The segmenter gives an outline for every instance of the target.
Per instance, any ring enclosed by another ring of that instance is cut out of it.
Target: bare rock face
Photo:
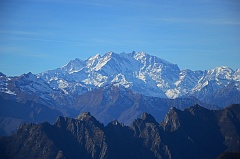
[[[157,123],[153,116],[150,114],[146,113],[142,113],[141,119],[146,122],[151,123]]]
[[[131,126],[127,126],[115,120],[105,126],[99,122],[88,112],[80,114],[76,119],[63,117],[59,117],[56,122],[52,125],[46,122],[41,124],[24,124],[20,126],[17,132],[10,137],[0,137],[0,156],[4,158],[46,158],[53,159],[51,158],[61,159],[66,158],[103,159],[130,159],[134,158],[143,159],[147,158],[156,159],[174,159],[191,158],[200,159],[205,158],[210,159],[215,158],[224,159],[230,156],[235,157],[239,156],[240,148],[240,105],[233,105],[221,110],[209,110],[198,105],[196,105],[182,111],[175,108],[170,109],[163,122],[157,123],[151,114],[143,113],[142,117],[134,120]]]

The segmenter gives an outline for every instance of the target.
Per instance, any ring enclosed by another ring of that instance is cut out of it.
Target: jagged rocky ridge
[[[134,120],[131,126],[125,126],[117,121],[113,121],[106,126],[97,121],[90,113],[82,113],[75,119],[63,117],[59,117],[56,122],[52,125],[48,123],[36,124],[25,124],[20,126],[16,134],[9,137],[0,137],[0,156],[4,158],[72,158],[99,159],[113,159],[131,158],[174,159],[191,158],[200,159],[204,158],[208,159],[217,158],[218,156],[223,157],[228,152],[233,155],[240,152],[240,105],[232,105],[220,110],[209,110],[197,105],[195,105],[182,111],[175,108],[170,109],[163,122],[159,123],[149,113],[143,113],[141,118]]]

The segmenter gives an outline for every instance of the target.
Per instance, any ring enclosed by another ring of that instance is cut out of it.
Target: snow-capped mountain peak
[[[237,69],[234,74],[234,79],[235,81],[239,81],[240,83],[240,69]]]
[[[15,85],[21,90],[23,90],[30,93],[42,92],[49,93],[53,92],[54,90],[43,80],[30,72],[29,73],[21,75],[20,77],[15,79],[14,82],[15,80]]]
[[[85,63],[84,61],[78,58],[74,59],[76,60],[72,60],[67,64],[62,67],[62,70],[70,73],[78,71],[82,69]]]
[[[25,74],[24,74],[19,77],[21,79],[22,78],[23,79],[27,79],[32,81],[37,80],[37,77],[33,74],[30,72]]]
[[[209,78],[211,79],[215,78],[216,80],[221,79],[223,79],[232,80],[234,72],[232,69],[226,66],[222,66],[218,67],[209,71],[208,70]]]
[[[145,52],[136,52],[134,51],[131,53],[134,58],[142,63],[146,64],[148,62],[157,62],[168,65],[168,64],[171,65],[171,63],[160,58],[155,56],[152,56],[148,54]]]
[[[150,55],[144,52],[136,52],[134,51],[130,53],[119,53],[109,52],[103,55],[97,54],[84,61],[79,59],[72,60],[66,65],[59,69],[44,72],[37,75],[43,79],[55,89],[61,89],[68,94],[82,94],[87,91],[101,87],[110,84],[121,85],[141,94],[152,96],[175,98],[186,95],[194,95],[198,96],[203,89],[209,89],[213,92],[226,86],[233,82],[240,82],[240,71],[235,71],[225,66],[218,67],[208,71],[192,71],[189,69],[181,71],[178,66],[155,56]]]
[[[97,65],[99,63],[99,59],[102,58],[101,55],[97,54],[94,56],[93,56],[86,60],[87,69],[88,68],[93,67]]]

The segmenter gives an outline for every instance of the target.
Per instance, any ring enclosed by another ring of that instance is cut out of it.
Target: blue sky
[[[38,73],[51,69],[59,68],[76,57],[84,60],[93,55],[99,53],[102,55],[109,51],[119,53],[124,52],[143,51],[149,54],[154,55],[176,64],[182,69],[187,68],[193,70],[207,70],[212,69],[218,66],[226,65],[235,70],[240,67],[240,2],[237,0],[193,0],[127,0],[61,0],[0,0],[0,71],[10,76],[18,75],[29,72]]]

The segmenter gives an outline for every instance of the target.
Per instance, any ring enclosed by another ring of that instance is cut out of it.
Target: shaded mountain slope
[[[202,101],[206,103],[210,103],[214,105],[217,105],[221,107],[224,107],[231,104],[239,104],[240,102],[240,92],[238,88],[235,84],[232,83],[221,89],[212,94],[207,95]]]
[[[27,101],[26,103],[22,103],[11,100],[7,100],[3,98],[0,95],[0,116],[1,120],[0,121],[1,135],[9,135],[16,130],[20,123],[27,122],[36,123],[40,123],[46,121],[53,123],[56,119],[58,116],[62,115],[62,113],[56,110],[51,109],[47,106],[40,104],[37,103],[33,101]]]
[[[206,104],[205,104],[198,100],[194,98],[181,98],[171,99],[145,96],[138,93],[132,91],[121,86],[108,85],[99,89],[89,92],[83,95],[77,96],[75,97],[75,101],[73,109],[78,110],[77,112],[84,112],[88,111],[100,121],[106,124],[115,119],[128,125],[135,119],[140,117],[143,112],[146,112],[151,114],[159,121],[163,120],[166,114],[171,107],[175,107],[179,109],[183,109],[195,104],[199,104],[207,108],[211,109],[215,109],[218,107]]]
[[[67,103],[62,102],[69,105],[63,106],[54,106],[52,103],[42,99],[41,101],[46,101],[41,103],[39,100],[31,99],[31,95],[27,98],[24,97],[29,95],[20,93],[12,98],[10,94],[2,93],[0,108],[1,109],[0,116],[5,122],[0,123],[0,129],[6,130],[6,134],[10,134],[13,130],[8,130],[8,126],[6,120],[10,120],[8,121],[14,125],[13,118],[16,119],[15,129],[18,124],[20,120],[28,122],[39,122],[48,121],[52,123],[57,116],[61,115],[69,117],[75,117],[81,112],[89,112],[95,116],[98,120],[106,125],[111,121],[115,119],[128,125],[135,119],[140,117],[143,112],[151,113],[158,121],[163,120],[170,107],[175,107],[181,109],[183,109],[195,104],[199,104],[207,108],[212,109],[217,109],[217,107],[211,105],[205,104],[195,98],[181,98],[171,99],[155,97],[145,96],[135,92],[122,86],[116,86],[112,84],[86,93],[82,95],[76,95],[70,98],[66,98]],[[63,101],[61,99],[57,98],[53,100]],[[45,103],[47,104],[40,104]]]

